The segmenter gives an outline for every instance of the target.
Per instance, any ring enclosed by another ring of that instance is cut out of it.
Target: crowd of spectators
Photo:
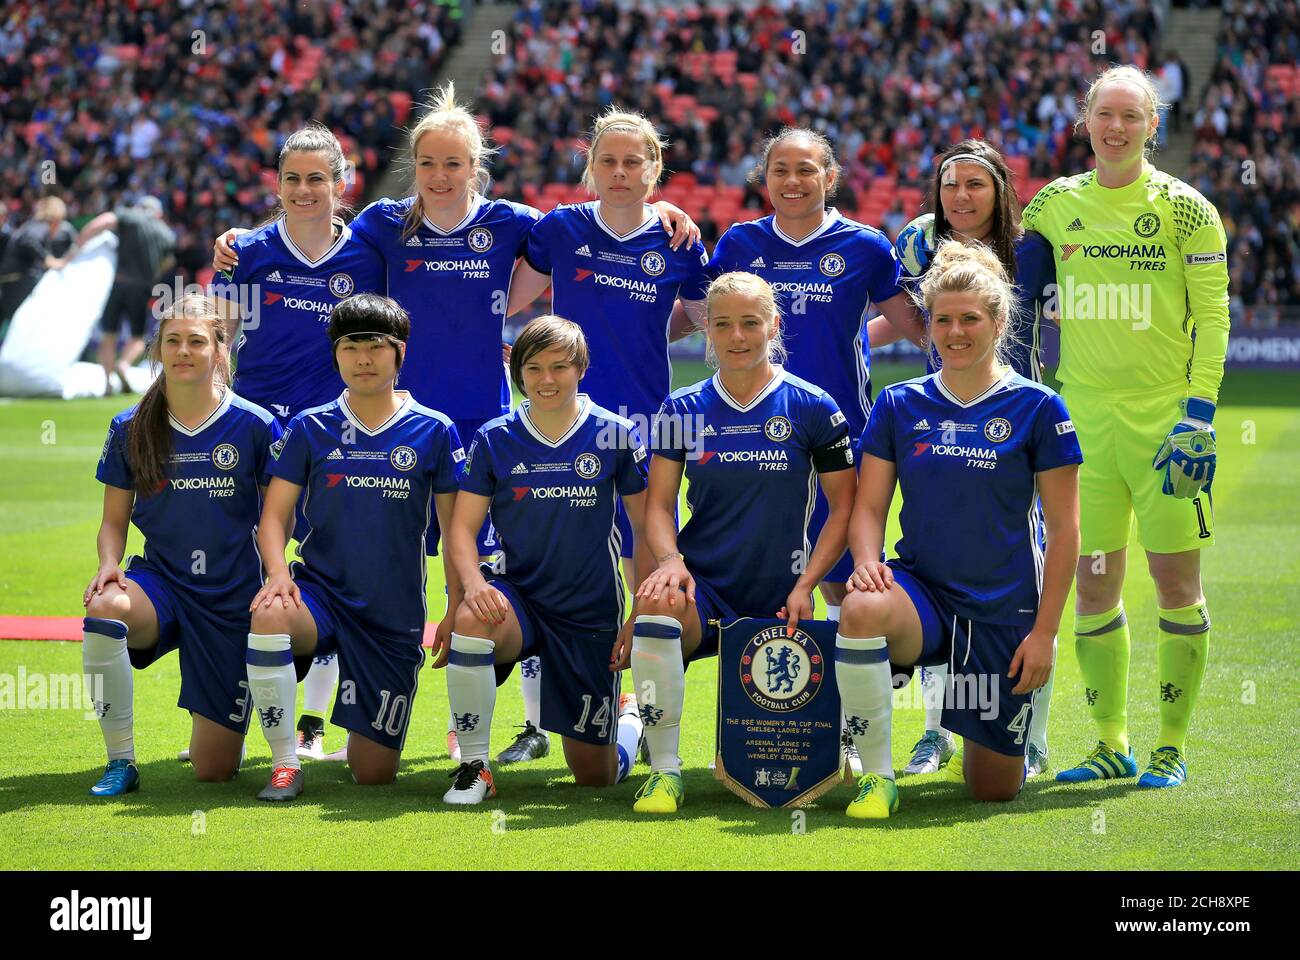
[[[1269,323],[1277,304],[1300,304],[1300,165],[1295,146],[1300,120],[1300,11],[1295,0],[1226,0],[1218,63],[1204,90],[1190,90],[1185,63],[1158,47],[1161,32],[1155,0],[833,0],[817,3],[774,0],[722,5],[665,5],[638,0],[525,0],[476,96],[501,148],[493,166],[494,192],[543,207],[580,198],[581,139],[593,115],[615,103],[646,113],[670,141],[664,195],[697,216],[709,245],[731,222],[765,214],[764,193],[747,180],[763,138],[787,123],[820,128],[836,143],[844,169],[836,205],[894,235],[921,208],[935,154],[963,136],[984,136],[1008,155],[1023,200],[1051,177],[1089,167],[1090,149],[1073,131],[1077,99],[1089,78],[1110,62],[1127,62],[1158,71],[1162,92],[1185,103],[1163,118],[1172,129],[1186,119],[1197,131],[1189,180],[1219,206],[1230,236],[1233,309],[1250,322]],[[392,159],[414,99],[432,84],[443,55],[460,38],[461,0],[352,0],[304,4],[288,0],[162,0],[127,3],[0,2],[0,209],[0,222],[23,223],[41,195],[61,196],[74,223],[147,195],[158,196],[177,235],[177,266],[186,280],[202,278],[218,227],[260,221],[270,209],[275,156],[286,135],[313,118],[337,131],[356,167],[352,198],[358,202]]]
[[[1229,236],[1230,293],[1234,322],[1266,327],[1278,324],[1280,305],[1300,305],[1300,114],[1300,5],[1294,0],[1227,0],[1215,66],[1197,102],[1193,122],[1196,130],[1188,180],[1217,204]]]
[[[157,196],[177,234],[177,266],[187,281],[198,278],[210,261],[211,239],[219,227],[258,222],[268,214],[277,152],[287,134],[315,118],[338,132],[356,169],[354,199],[388,164],[415,93],[429,86],[448,47],[460,38],[460,0],[358,0],[312,3],[289,0],[159,0],[127,3],[47,0],[0,4],[0,198],[12,226],[26,219],[39,196],[62,196],[75,223],[146,195]]]
[[[837,143],[844,170],[837,206],[895,231],[917,213],[935,154],[961,138],[981,135],[1011,157],[1023,198],[1061,171],[1085,169],[1089,154],[1086,144],[1072,136],[1076,96],[1090,77],[1112,60],[1150,66],[1160,26],[1148,0],[978,0],[876,0],[666,8],[662,5],[528,0],[513,24],[508,52],[485,79],[477,99],[503,147],[494,171],[498,191],[547,206],[573,196],[560,188],[537,191],[538,184],[576,184],[580,173],[576,144],[594,114],[615,102],[651,116],[672,145],[665,162],[672,173],[664,194],[705,204],[700,220],[710,241],[735,218],[761,215],[763,195],[745,180],[763,138],[785,124],[814,125]]]

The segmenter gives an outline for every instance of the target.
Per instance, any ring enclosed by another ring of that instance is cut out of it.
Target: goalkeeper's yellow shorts
[[[1183,391],[1093,391],[1065,385],[1062,392],[1084,456],[1079,475],[1080,501],[1081,556],[1112,552],[1128,546],[1134,517],[1138,526],[1138,541],[1149,553],[1177,553],[1209,546],[1214,542],[1211,498],[1204,493],[1192,500],[1175,498],[1162,492],[1164,470],[1154,470],[1152,463],[1170,429],[1180,420]]]

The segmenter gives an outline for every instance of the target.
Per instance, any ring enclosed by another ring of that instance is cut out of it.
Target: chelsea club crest
[[[660,275],[664,272],[666,264],[662,255],[654,251],[644,253],[641,259],[641,267],[646,274],[652,277],[656,277]]]
[[[836,253],[829,253],[822,257],[819,264],[819,268],[823,274],[829,277],[836,277],[843,273],[845,269],[845,261],[843,257]]]
[[[824,671],[822,654],[815,640],[809,634],[797,629],[793,637],[788,637],[785,625],[765,629],[752,637],[743,650],[740,660],[741,684],[749,699],[758,706],[770,712],[783,713],[803,707],[814,699],[821,688]]]
[[[583,453],[575,460],[575,469],[578,474],[585,479],[591,479],[595,477],[599,474],[601,467],[601,463],[599,459],[596,455],[589,453]]]
[[[335,297],[341,299],[347,298],[353,294],[355,287],[354,283],[350,275],[343,273],[336,273],[330,277],[328,284],[328,288]]]
[[[403,445],[396,448],[390,453],[390,462],[395,469],[402,471],[409,471],[414,467],[417,461],[417,456],[415,452],[411,447]]]
[[[215,466],[223,470],[229,471],[237,465],[239,458],[238,449],[231,444],[224,443],[217,446],[212,453],[212,460]]]
[[[487,252],[492,247],[493,241],[493,236],[490,230],[484,227],[476,227],[467,234],[467,244],[473,252],[480,254]]]
[[[1004,418],[998,417],[990,420],[985,424],[984,431],[985,436],[991,443],[999,443],[1005,440],[1009,437],[1012,428],[1010,422]]]
[[[783,442],[792,435],[792,426],[789,420],[783,416],[775,416],[768,419],[765,425],[764,431],[767,438],[775,442]]]

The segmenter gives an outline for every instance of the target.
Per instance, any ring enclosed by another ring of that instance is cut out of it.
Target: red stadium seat
[[[404,125],[410,113],[412,98],[409,92],[403,91],[391,91],[388,95],[388,99],[393,111],[394,124],[399,127]]]
[[[1008,166],[1019,182],[1023,182],[1029,175],[1029,157],[1022,155],[1013,155],[1005,157]]]

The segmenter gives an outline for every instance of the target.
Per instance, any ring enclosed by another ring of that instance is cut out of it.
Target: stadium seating
[[[348,195],[355,204],[386,166],[411,111],[412,97],[429,85],[448,49],[460,36],[460,0],[415,4],[352,0],[346,4],[268,4],[251,0],[162,0],[148,5],[148,15],[121,15],[119,5],[53,0],[0,18],[0,194],[13,222],[25,220],[36,198],[53,189],[64,198],[76,224],[139,194],[158,195],[178,236],[177,263],[186,283],[197,278],[210,262],[211,239],[220,226],[261,221],[268,214],[277,151],[286,136],[309,119],[320,119],[337,133],[357,173]],[[54,161],[55,183],[42,176],[46,159]]]
[[[1219,40],[1219,59],[1203,91],[1194,102],[1196,138],[1187,180],[1217,204],[1229,236],[1230,301],[1234,325],[1277,326],[1284,308],[1300,306],[1300,157],[1297,152],[1300,124],[1300,23],[1285,16],[1282,3],[1228,3]]]

